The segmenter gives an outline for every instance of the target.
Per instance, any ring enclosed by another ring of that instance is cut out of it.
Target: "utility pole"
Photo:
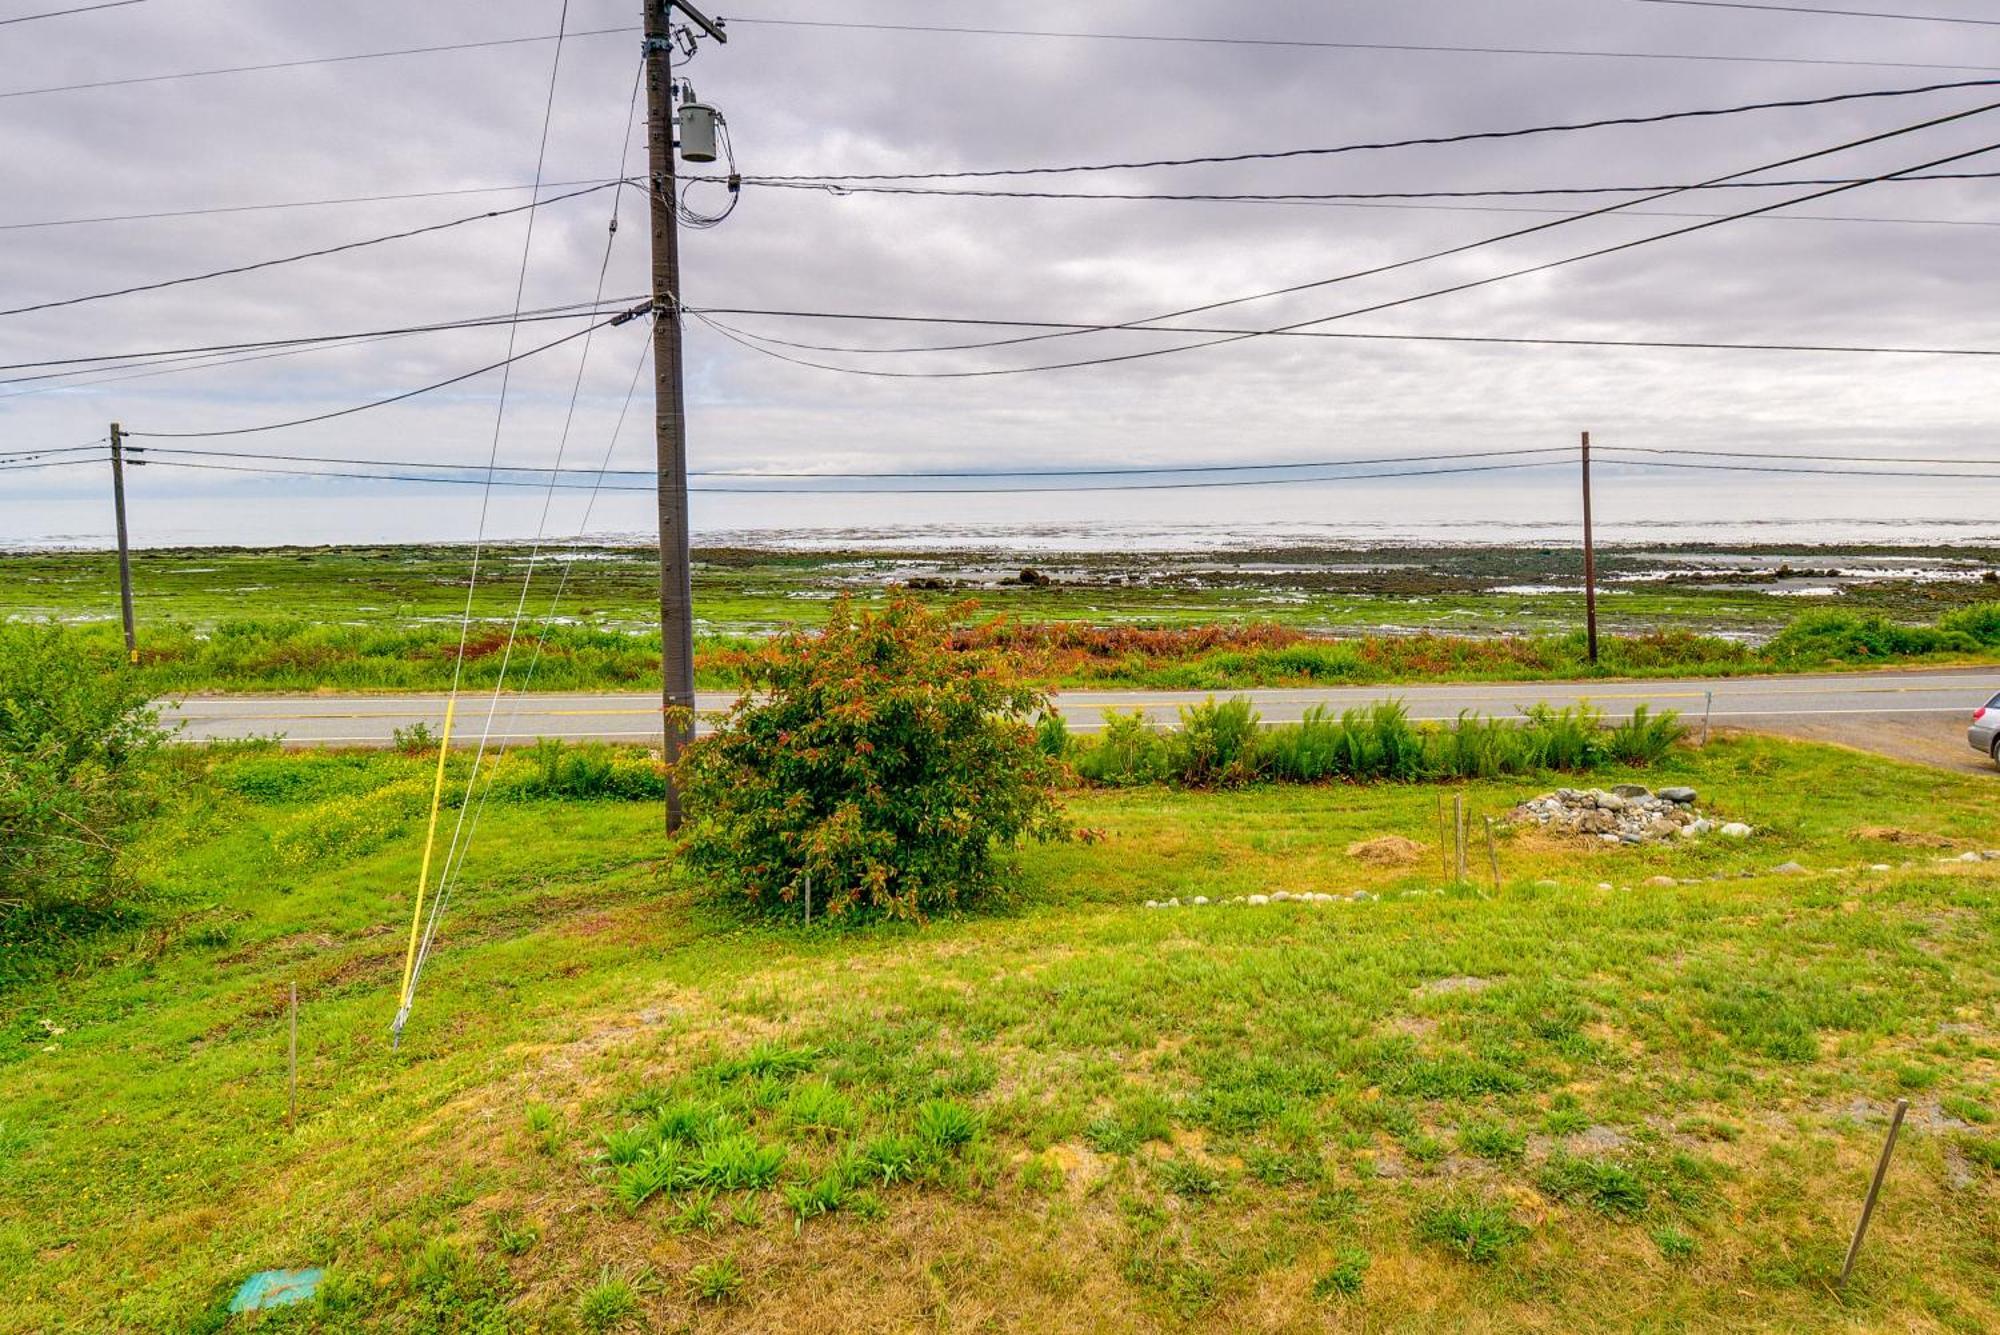
[[[1586,431],[1581,434],[1581,472],[1583,513],[1583,557],[1586,606],[1587,654],[1589,663],[1594,666],[1598,663],[1598,643],[1596,601],[1596,583],[1592,518],[1592,495],[1590,465],[1590,433]]]
[[[682,376],[682,337],[674,142],[675,92],[672,73],[673,19],[676,9],[715,41],[727,42],[723,28],[684,0],[643,0],[648,119],[649,190],[654,322],[655,414],[663,681],[663,751],[670,768],[693,736],[694,684],[685,418]],[[666,792],[666,829],[670,835],[679,829],[683,818],[680,793],[670,774]]]
[[[137,664],[135,625],[124,482],[123,433],[119,423],[112,422],[109,429],[111,470],[112,474],[124,638],[129,663]]]

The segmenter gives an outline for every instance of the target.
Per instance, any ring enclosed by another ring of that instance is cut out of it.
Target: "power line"
[[[104,2],[52,11],[48,11],[0,18],[0,26],[16,24],[39,20],[85,13],[143,3],[145,0],[104,0]]]
[[[1913,21],[1985,26],[2000,26],[2000,20],[1929,14],[1853,10],[1827,7],[1771,3],[1751,3],[1747,0],[1636,0],[1640,3],[1672,5],[1687,7],[1825,15],[1860,18]]]
[[[1625,211],[1696,189],[1753,176],[1959,120],[1979,114],[2000,104],[1955,113],[1804,154],[1724,174],[1696,185],[1606,205],[1581,213],[1452,246],[1406,259],[1333,276],[1159,314],[1128,323],[1135,324],[1155,324],[1164,320],[1181,318],[1248,302],[1278,297],[1388,273],[1595,218]],[[1794,198],[1766,208],[1751,210],[1652,238],[1677,235],[1741,218],[1751,217],[1870,183],[1862,180],[1817,194]],[[949,373],[918,373],[861,371],[788,357],[758,347],[763,354],[821,369],[902,378],[916,378],[934,375],[969,376],[987,374],[1013,374],[1019,371],[1000,371]],[[967,346],[1000,347],[1073,336],[1073,331],[1032,334]],[[1324,321],[1310,321],[1285,328],[1299,328]],[[1328,318],[1333,319],[1369,312],[1361,311]],[[727,338],[736,338],[725,329],[717,329]],[[1920,166],[1908,169],[1913,172],[1925,169]],[[1189,347],[1215,346],[1211,344],[1196,344]],[[1063,366],[1087,364],[1064,362]],[[1165,355],[1156,352],[1137,355]],[[1646,243],[1644,239],[1627,245]],[[1231,337],[1220,342],[1237,341]],[[1056,369],[1036,367],[1023,369]],[[1418,297],[1405,300],[1423,300]]]
[[[1353,192],[1258,194],[1124,192],[946,188],[869,184],[835,187],[828,183],[749,181],[753,188],[822,191],[840,197],[861,193],[908,197],[1136,202],[1182,202],[1309,206],[1382,210],[1557,214],[1567,210],[1548,206],[1445,204],[1401,201],[1624,193],[1702,189],[1696,186],[1607,187],[1575,189],[1506,189],[1455,191]],[[1768,221],[1921,226],[2000,227],[2000,221],[1982,219],[1795,214],[1773,215]],[[1703,211],[1630,209],[1626,216],[1684,218],[1717,217],[1721,214]],[[1830,183],[1847,178],[1830,178],[1822,181],[1729,183],[1715,188],[1769,188]],[[1961,173],[1912,179],[1937,180],[1995,179],[2000,173]]]
[[[1624,459],[1620,460],[1604,460],[1605,464],[1633,468],[1647,468],[1715,472],[1741,472],[1782,475],[1806,475],[1955,480],[1993,480],[1994,474],[1987,472],[1963,472],[1800,467],[1764,465],[1710,463],[1683,463]]]
[[[842,471],[777,471],[746,469],[690,470],[690,476],[754,479],[955,479],[1165,475],[1211,473],[1241,473],[1376,466],[1392,464],[1500,458],[1571,452],[1567,445],[1288,462],[1220,463],[1185,465],[1142,465],[1023,469]],[[148,446],[131,448],[128,453],[137,458],[158,454],[436,470],[483,468],[483,464],[306,455],[250,451]],[[558,467],[497,465],[501,472],[551,474],[580,473],[653,478],[654,469],[565,469]]]
[[[523,352],[511,354],[502,360],[424,386],[387,397],[321,414],[247,427],[202,431],[125,431],[127,437],[162,438],[214,438],[258,433],[316,423],[346,416],[420,396],[495,370],[502,370],[516,363],[585,336],[600,328],[620,324],[647,312],[651,306],[647,303],[617,316],[600,321]]]
[[[100,437],[81,445],[66,447],[38,447],[22,449],[0,450],[0,459],[27,457],[41,457],[82,452],[102,448],[106,438]]]
[[[2000,466],[2000,458],[1863,454],[1841,454],[1818,452],[1806,454],[1736,449],[1709,451],[1684,447],[1673,448],[1605,445],[1596,445],[1593,452],[1631,453],[1677,457],[1696,456],[1741,459],[1795,460],[1809,462],[1865,462],[1899,464],[1927,464],[1957,466]]]
[[[483,194],[518,192],[534,189],[529,183],[449,188],[409,192],[175,209],[0,223],[0,231],[25,230],[269,211],[292,209],[417,200]],[[589,180],[545,181],[541,188],[556,189],[601,183]]]
[[[0,91],[0,99],[16,98],[77,91],[87,91],[249,73],[481,49],[500,48],[557,41],[558,34],[537,35],[402,48],[342,55],[309,57],[261,63]],[[619,26],[569,32],[566,39],[639,32],[637,26]]]
[[[1158,34],[1061,31],[857,23],[731,16],[730,23],[781,26],[1160,43],[1438,54],[1600,59],[1983,73],[2000,73],[2000,65],[1705,53],[1404,43],[1379,43],[1299,39],[1260,39]],[[554,33],[402,48],[15,89],[0,91],[1,99],[95,90],[373,60],[535,44],[557,40]],[[641,29],[636,24],[575,31],[568,38],[637,34]]]
[[[620,311],[645,298],[636,295],[611,301],[595,309],[587,301],[540,308],[515,315],[505,313],[454,320],[337,334],[302,336],[107,354],[94,354],[0,365],[0,370],[21,370],[51,366],[130,361],[136,364],[138,359],[316,344],[329,344],[394,336],[399,334],[438,332],[585,317],[602,314],[614,306]]]
[[[982,179],[1266,161],[1490,141],[1724,117],[1763,111],[1820,107],[1858,101],[1920,96],[1936,92],[2000,85],[2000,80],[1967,80],[1896,89],[1868,90],[1813,98],[1766,101],[1728,106],[1540,125],[1328,146],[1180,158],[1032,167],[967,170],[836,174],[746,174],[742,179],[747,184],[879,182],[950,179]]]
[[[106,299],[163,289],[226,276],[238,275],[452,229],[472,223],[538,209],[623,184],[615,181],[592,185],[544,200],[532,200],[524,204],[293,254],[175,278],[61,299],[46,301],[0,310],[0,317],[73,306]]]
[[[1234,335],[1205,342],[1059,363],[965,371],[909,372],[851,368],[794,358],[746,343],[765,355],[819,369],[884,378],[978,378],[1119,363],[1202,349],[1373,313],[1475,289],[1684,236],[1801,203],[1859,188],[1870,181],[1827,189],[1699,223],[1480,278],[1256,332]],[[1720,181],[1766,171],[2000,109],[1998,102],[1726,175]],[[1145,323],[1340,282],[1359,275],[1350,274],[1188,309],[1136,323]],[[1881,179],[1965,160],[2000,148],[2000,144],[1992,144],[1882,174]],[[1621,210],[1625,205],[1617,204],[1512,234],[1518,236]],[[1388,267],[1397,268],[1510,238],[1489,238]],[[1015,342],[1065,335],[1045,334],[1008,341]],[[718,330],[733,341],[744,342],[724,330]]]
[[[962,487],[802,487],[718,486],[689,488],[694,492],[708,494],[779,495],[844,495],[867,494],[910,495],[945,495],[1032,494],[1040,492],[1143,491],[1272,486],[1498,472],[1569,466],[1571,450],[1549,450],[1564,457],[1538,462],[1524,462],[1313,477],[1238,477],[1216,480],[1094,485],[974,488]],[[430,477],[356,471],[306,471],[244,465],[198,463],[175,460],[148,460],[146,465],[283,476],[378,480],[417,484],[482,485],[483,478]],[[511,482],[495,478],[492,486],[586,488],[586,483],[550,483],[540,480]],[[650,485],[605,485],[600,490],[650,495],[655,489]]]
[[[1117,493],[1328,484],[1507,472],[1570,467],[1569,449],[1542,451],[1565,456],[1548,460],[1311,476],[1239,476],[1189,481],[990,487],[709,486],[690,489],[701,494],[775,495],[923,495],[934,496]],[[1604,459],[1605,466],[1686,471],[1934,480],[1994,480],[1994,472],[1895,468],[1877,469],[1621,459]],[[482,478],[425,476],[372,471],[282,469],[277,467],[149,459],[132,461],[146,466],[243,473],[264,476],[379,481],[413,485],[485,485]],[[629,485],[494,478],[492,486],[650,494],[654,488],[645,484]],[[86,464],[102,460],[77,460]]]
[[[1991,71],[2000,67],[1931,63],[1735,54],[1344,41],[1304,39],[1254,38],[1119,32],[1051,30],[749,17],[730,15],[729,23],[824,29],[1150,43],[1385,52],[1645,60],[1659,62],[1701,62],[1859,68],[1926,69],[1944,71]]]
[[[100,464],[108,461],[110,455],[106,454],[94,458],[61,460],[40,462],[0,463],[0,472],[23,471]]]
[[[906,354],[967,350],[995,346],[991,343],[880,347],[816,344],[775,338],[724,325],[711,318],[714,314],[875,323],[945,325],[1065,331],[1077,333],[1116,332],[1175,334],[1254,335],[1285,338],[1490,345],[1878,355],[2000,357],[2000,349],[1742,342],[1397,333],[1298,329],[1267,331],[1236,327],[1095,323],[1091,322],[863,313],[767,308],[688,308],[684,311],[719,330],[758,342],[811,351],[865,354]]]

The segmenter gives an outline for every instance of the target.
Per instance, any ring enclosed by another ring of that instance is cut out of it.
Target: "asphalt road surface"
[[[1706,711],[1714,726],[1752,729],[1838,743],[1955,769],[1990,769],[1992,764],[1966,746],[1963,728],[1972,710],[2000,689],[2000,672],[1952,670],[1855,673],[1663,681],[1503,683],[1264,689],[1214,694],[1249,696],[1266,723],[1293,722],[1316,704],[1339,710],[1384,699],[1401,699],[1419,720],[1452,720],[1462,709],[1502,717],[1543,701],[1558,706],[1587,701],[1615,720],[1643,703],[1655,711],[1672,708],[1697,727]],[[435,733],[443,727],[444,696],[414,695],[196,696],[165,706],[164,715],[188,741],[277,736],[289,747],[387,746],[395,730],[423,723]],[[539,737],[643,743],[659,736],[659,697],[645,694],[504,694],[495,702],[490,691],[461,694],[453,744],[519,744]],[[1180,706],[1202,701],[1208,692],[1140,691],[1063,691],[1057,700],[1073,731],[1096,730],[1106,709],[1142,709],[1154,720],[1172,723]],[[721,691],[699,696],[702,711],[720,709],[734,697]]]

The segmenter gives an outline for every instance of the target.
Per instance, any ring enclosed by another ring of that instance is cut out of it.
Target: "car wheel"
[[[1995,739],[1989,749],[1989,753],[1996,766],[2000,766],[2000,735],[1996,735]]]

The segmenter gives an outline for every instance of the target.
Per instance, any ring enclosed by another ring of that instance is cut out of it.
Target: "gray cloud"
[[[1711,448],[1993,450],[1994,368],[1984,362],[1270,340],[1107,367],[994,379],[872,380],[789,366],[695,329],[690,332],[691,449],[698,466],[872,468],[1267,460],[1567,442],[1581,426],[1614,440]],[[727,47],[706,46],[687,72],[728,117],[748,172],[923,170],[1227,153],[1924,83],[1951,76],[1906,70],[1178,45],[738,26]],[[695,304],[1066,319],[1122,320],[1383,262],[1527,225],[1543,215],[1519,211],[873,197],[750,188],[725,226],[683,237],[687,293]],[[1,221],[522,182],[532,173],[551,47],[538,44],[0,101]],[[2000,346],[1990,291],[1992,226],[1757,220],[1336,326],[1370,331]],[[991,7],[857,0],[840,11],[851,20],[1821,57],[1951,64],[1980,49],[1958,28],[1568,0],[1320,4],[1124,3]],[[0,360],[367,328],[499,311],[511,306],[524,226],[517,217],[277,270],[0,321]],[[1348,157],[1061,178],[1082,188],[1220,190],[1465,188],[1697,179],[1977,103],[1978,91],[1705,122]],[[151,4],[4,29],[6,82],[13,87],[553,30],[555,2],[250,6],[232,0],[155,0]],[[0,398],[0,448],[78,442],[110,421],[167,429],[236,425],[336,408],[453,374],[501,355],[502,330],[435,335],[202,371]],[[6,306],[140,282],[460,216],[521,198],[495,195],[0,232],[0,293]],[[279,504],[300,541],[385,536],[466,535],[477,492],[385,503],[378,488],[154,472],[143,475],[154,539],[244,532],[244,515]],[[493,436],[497,376],[431,398],[249,442],[304,453],[482,460]],[[1214,313],[1228,325],[1300,320],[1664,230],[1687,219],[1600,219],[1372,280]],[[624,35],[581,38],[565,46],[545,174],[552,180],[604,177],[618,164],[638,41]],[[531,306],[590,297],[610,203],[602,194],[542,211],[523,300]],[[7,477],[0,538],[109,530],[94,469]],[[708,526],[772,525],[845,515],[917,520],[1003,516],[1005,503],[772,499],[704,501]],[[517,369],[500,450],[503,461],[548,461],[577,363],[568,349]],[[1993,224],[1996,181],[1872,186],[1802,212]],[[1842,482],[1747,478],[1653,491],[1680,514],[1728,500],[1862,513],[1881,498]],[[570,459],[600,458],[643,335],[636,324],[595,340]],[[1796,174],[1865,174],[2000,141],[2000,113],[1800,168]],[[1150,336],[1102,335],[979,353],[833,360],[919,369],[1011,365],[1155,345]],[[968,330],[743,321],[779,336],[834,343],[964,342]],[[643,216],[628,194],[606,291],[621,296],[646,288]],[[1122,495],[1031,503],[1035,514],[1144,521],[1164,499]],[[1216,521],[1285,509],[1267,493],[1213,493],[1193,513]],[[627,5],[578,0],[572,29],[636,22]],[[651,453],[643,411],[630,420],[616,459],[643,465]],[[613,528],[644,523],[639,500],[609,497],[595,518]],[[1685,211],[1748,206],[1741,192],[1713,192],[1657,207]],[[534,500],[513,495],[498,508],[503,532],[533,528]],[[1554,514],[1570,501],[1559,479],[1522,485]]]

